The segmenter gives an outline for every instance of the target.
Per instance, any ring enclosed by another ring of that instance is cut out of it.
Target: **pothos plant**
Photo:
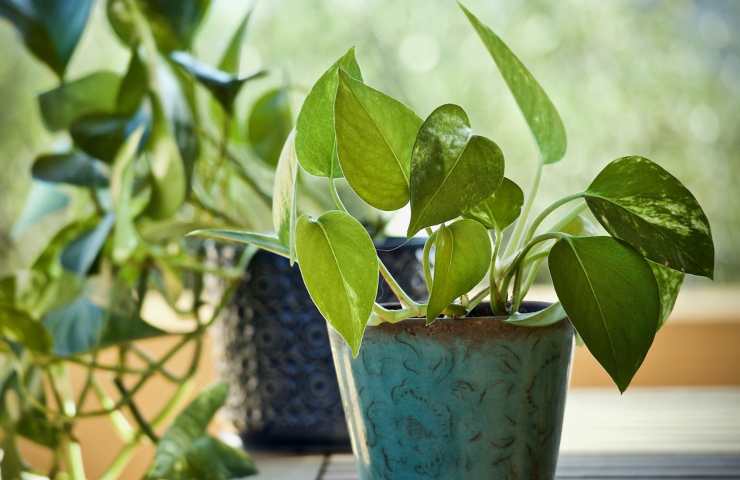
[[[0,425],[2,429],[2,478],[15,479],[30,474],[81,480],[86,475],[76,428],[81,420],[96,417],[109,418],[124,444],[100,479],[117,479],[144,441],[158,446],[148,478],[240,478],[256,471],[248,455],[208,435],[206,427],[227,396],[225,384],[206,390],[170,421],[192,390],[201,355],[204,334],[215,321],[242,273],[247,254],[236,265],[220,267],[206,260],[202,245],[186,244],[182,234],[199,227],[260,225],[257,203],[268,213],[272,199],[254,169],[272,170],[293,122],[287,84],[265,92],[255,103],[245,120],[236,116],[236,98],[246,84],[266,73],[240,74],[240,53],[250,14],[243,19],[229,41],[216,69],[199,61],[189,52],[210,0],[161,1],[109,0],[105,5],[110,26],[131,54],[123,75],[103,69],[71,80],[66,76],[67,66],[85,29],[93,0],[0,0],[0,14],[13,24],[29,51],[55,73],[59,84],[38,97],[41,116],[47,129],[54,134],[56,150],[38,157],[31,168],[35,187],[12,233],[20,245],[27,236],[47,231],[38,227],[51,217],[64,216],[63,225],[24,268],[0,277]],[[145,321],[146,303],[159,296],[183,319],[181,328],[170,330]],[[172,392],[157,411],[147,411],[136,397],[156,377],[172,383]],[[21,437],[53,451],[51,470],[42,472],[38,465],[27,465],[17,445]],[[157,337],[171,337],[165,353],[155,356],[140,341]],[[219,201],[250,198],[238,216],[223,209]],[[217,275],[227,283],[222,293],[204,288],[206,275]],[[190,355],[189,366],[182,372],[173,371],[170,360],[179,354]],[[82,388],[72,389],[71,370],[82,373]]]
[[[646,355],[655,334],[671,310],[685,273],[712,277],[714,252],[709,223],[693,195],[674,177],[647,157],[627,156],[610,162],[584,190],[556,201],[530,220],[531,209],[545,168],[561,160],[566,152],[566,134],[559,114],[539,83],[499,37],[461,4],[463,12],[495,62],[529,126],[541,154],[526,201],[521,188],[504,176],[504,154],[494,141],[474,133],[463,108],[448,103],[437,108],[423,120],[407,106],[364,83],[352,48],[319,78],[301,108],[294,136],[290,138],[279,161],[275,195],[279,200],[273,213],[276,236],[236,231],[204,231],[197,234],[250,243],[297,261],[308,291],[320,312],[357,355],[366,327],[423,316],[428,321],[463,321],[480,302],[489,297],[492,311],[510,323],[531,329],[567,319],[622,392],[626,389]],[[364,201],[380,210],[397,210],[410,204],[409,237],[425,230],[428,235],[424,251],[424,274],[431,294],[427,303],[411,300],[386,269],[361,224],[346,212],[334,186],[341,176]],[[326,177],[337,208],[316,218],[298,214],[294,179],[299,167],[313,175]],[[544,259],[547,263],[559,301],[540,311],[521,314],[520,307]],[[401,302],[397,310],[375,303],[380,273]],[[593,235],[583,227],[588,209],[609,235]],[[574,205],[569,212],[546,225],[551,215],[567,204]]]

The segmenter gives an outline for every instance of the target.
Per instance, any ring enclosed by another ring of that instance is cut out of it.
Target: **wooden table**
[[[564,479],[740,479],[740,388],[704,389],[634,389],[621,396],[612,389],[577,389],[569,393],[557,478]],[[253,452],[261,473],[254,480],[357,480],[352,456],[348,454],[320,455],[303,455],[263,452]]]

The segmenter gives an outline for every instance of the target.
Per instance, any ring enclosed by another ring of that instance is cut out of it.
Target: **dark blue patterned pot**
[[[349,451],[350,443],[334,369],[325,321],[313,304],[305,288],[297,267],[291,268],[286,259],[267,252],[258,252],[251,261],[244,277],[235,294],[233,302],[220,323],[220,346],[222,350],[222,374],[231,386],[228,408],[246,446],[319,451]],[[379,249],[380,257],[406,290],[416,299],[423,300],[427,295],[421,268],[422,239],[389,239]],[[378,301],[387,302],[395,300],[387,286],[381,281]]]
[[[360,480],[554,479],[573,344],[573,330],[568,320],[543,328],[514,327],[490,315],[458,320],[444,319],[426,327],[423,318],[367,328],[359,356],[353,360],[349,349],[336,332],[330,333],[334,358]],[[543,308],[545,304],[530,302],[523,306],[530,311]]]

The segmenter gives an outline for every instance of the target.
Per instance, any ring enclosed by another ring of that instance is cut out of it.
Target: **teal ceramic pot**
[[[439,320],[428,327],[419,319],[367,328],[359,356],[353,359],[349,349],[335,331],[329,333],[344,408],[360,480],[411,480],[554,479],[573,345],[573,328],[567,320],[545,328],[513,327],[496,317],[480,316],[458,320]],[[524,305],[525,312],[545,308],[545,303],[529,302]],[[487,306],[479,313],[491,315]]]

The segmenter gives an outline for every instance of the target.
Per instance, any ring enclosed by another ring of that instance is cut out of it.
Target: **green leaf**
[[[355,59],[355,51],[352,47],[318,79],[305,99],[296,123],[296,149],[301,166],[309,173],[316,176],[336,178],[343,177],[337,160],[336,145],[334,105],[338,86],[338,71],[340,67],[356,79],[362,80],[360,68]]]
[[[662,327],[670,315],[673,309],[685,276],[684,273],[668,268],[656,263],[648,261],[656,280],[660,297],[661,308],[660,309],[660,318],[658,328]]]
[[[165,332],[143,321],[133,309],[117,310],[106,310],[84,297],[79,297],[73,302],[48,312],[43,319],[43,323],[53,339],[53,351],[55,355],[63,357],[85,353],[98,349],[142,339],[165,335]],[[114,290],[111,295],[125,295],[127,292],[118,292]],[[118,283],[117,288],[124,288]],[[115,305],[121,302],[110,302]]]
[[[68,81],[53,89],[43,93],[38,97],[40,110],[45,126],[52,131],[67,129],[77,119],[88,114],[113,111],[116,106],[116,100],[121,82],[120,76],[115,73],[107,71],[98,71],[72,81]]]
[[[135,177],[135,168],[136,154],[143,135],[143,131],[141,127],[128,138],[117,154],[113,164],[113,171],[111,183],[111,194],[115,215],[115,221],[112,257],[117,264],[122,264],[128,260],[139,244],[139,236],[133,221],[136,213],[133,203],[133,193]]]
[[[202,85],[209,90],[225,111],[229,113],[233,112],[234,101],[244,85],[248,82],[266,75],[267,71],[259,71],[247,76],[239,76],[219,70],[199,61],[191,55],[185,52],[179,51],[171,54],[170,57],[173,61],[189,73]]]
[[[467,293],[478,284],[485,275],[490,264],[492,255],[491,244],[487,230],[477,221],[466,219],[461,219],[448,226],[442,225],[435,233],[435,249],[433,281],[427,311],[427,323],[431,322],[450,304],[457,298]]]
[[[395,210],[404,206],[409,200],[409,182],[411,155],[417,133],[422,121],[412,110],[396,100],[362,83],[340,69],[335,108],[335,121],[337,154],[343,173],[353,190],[367,203],[380,210]]]
[[[507,323],[518,326],[533,327],[545,327],[559,322],[568,317],[560,302],[556,302],[539,311],[523,313],[515,312],[505,320]]]
[[[245,15],[229,41],[228,45],[224,51],[218,66],[219,70],[229,73],[238,74],[239,70],[241,53],[241,49],[244,39],[249,21],[253,10],[250,8]]]
[[[108,186],[108,177],[107,172],[103,164],[97,160],[80,151],[72,151],[67,153],[43,155],[37,158],[32,167],[32,175],[34,179],[48,182],[63,183],[84,187],[99,188]]]
[[[93,157],[107,163],[111,163],[124,141],[138,128],[145,126],[149,123],[149,117],[146,110],[142,109],[133,115],[116,113],[97,113],[83,116],[75,121],[70,128],[70,134],[78,148]]]
[[[229,480],[257,474],[257,470],[253,461],[243,450],[232,447],[210,436],[202,436],[193,441],[185,453],[188,469],[187,473],[183,472],[183,478],[188,480],[193,478],[219,480]],[[174,477],[166,477],[170,479]]]
[[[559,231],[574,236],[594,236],[603,235],[604,231],[595,220],[592,220],[592,216],[589,214],[580,214],[565,224]]]
[[[137,47],[135,45],[131,50],[131,55],[126,73],[122,81],[116,97],[115,104],[116,109],[119,113],[132,115],[139,110],[144,99],[149,89],[149,81],[147,69],[139,56]]]
[[[10,305],[0,304],[0,336],[19,343],[28,348],[34,351],[41,352],[48,352],[51,348],[51,339],[41,323],[33,319],[29,314]]]
[[[146,149],[149,156],[152,188],[150,202],[147,208],[148,215],[156,219],[162,219],[172,216],[185,201],[187,185],[187,180],[183,161],[169,125],[165,117],[160,98],[152,94],[151,101],[153,114],[151,135]]]
[[[596,218],[611,235],[629,243],[648,259],[672,269],[712,278],[714,273],[714,247],[709,222],[702,209],[690,191],[668,172],[650,160],[636,155],[615,160],[605,167],[589,186],[585,193],[587,204]]]
[[[168,52],[175,50],[189,50],[199,27],[205,17],[211,2],[210,0],[135,0],[144,18],[148,21],[158,47],[161,51]],[[117,35],[125,44],[130,45],[137,44],[140,40],[136,34],[133,15],[127,5],[127,0],[107,0],[107,13],[110,24]]]
[[[7,18],[15,27],[23,38],[27,48],[40,60],[47,64],[59,77],[63,78],[67,65],[84,30],[93,4],[92,0],[66,0],[62,1],[42,0],[5,0],[0,3],[0,16]]]
[[[288,247],[291,266],[295,260],[295,228],[297,220],[297,181],[298,165],[295,150],[295,131],[291,131],[286,141],[279,159],[275,173],[272,204],[272,217],[275,230],[280,241],[284,245]]]
[[[288,258],[291,256],[288,248],[278,237],[261,234],[234,230],[218,229],[201,229],[189,233],[188,236],[195,236],[199,237],[253,245],[263,250]]]
[[[301,274],[307,289],[315,305],[327,321],[345,340],[352,350],[354,357],[358,354],[364,332],[377,294],[379,269],[377,255],[373,244],[368,234],[359,222],[348,214],[338,211],[329,211],[315,220],[303,215],[298,220],[296,231],[296,248]]]
[[[227,383],[218,383],[202,392],[186,407],[179,413],[158,443],[153,463],[147,475],[151,479],[167,479],[180,478],[189,468],[186,454],[196,440],[204,436],[209,423],[218,410],[223,406],[227,398],[229,389]],[[199,478],[197,475],[191,478]],[[195,452],[196,457],[200,456]]]
[[[463,109],[457,105],[447,104],[436,108],[424,122],[419,130],[412,154],[410,187],[411,217],[407,235],[412,236],[422,228],[435,225],[456,218],[494,193],[502,182],[504,170],[504,159],[500,148],[489,139],[472,134],[468,118]]]
[[[555,107],[540,85],[524,65],[501,39],[487,26],[461,4],[460,6],[496,64],[518,105],[531,131],[540,150],[542,163],[548,164],[558,162],[564,156],[567,144],[566,133],[561,119]]]
[[[101,250],[114,224],[115,216],[113,213],[109,213],[92,229],[86,231],[69,243],[63,251],[61,257],[61,264],[68,270],[82,276],[87,274]]]
[[[36,224],[51,215],[63,211],[70,203],[70,197],[55,185],[43,182],[36,181],[32,183],[30,191],[22,212],[16,222],[13,226],[11,235],[16,237],[23,233],[26,229]]]
[[[646,260],[628,244],[619,240],[604,236],[600,237],[564,237],[555,244],[549,254],[549,268],[557,295],[568,316],[590,351],[611,377],[622,392],[626,390],[632,378],[642,363],[652,343],[659,320],[660,306],[658,287],[651,269]]]
[[[520,187],[514,182],[508,178],[504,178],[498,189],[489,197],[463,213],[463,217],[476,220],[489,229],[496,229],[502,231],[515,221],[519,217],[524,200],[524,196]]]
[[[248,139],[256,154],[266,163],[272,167],[276,166],[283,146],[292,128],[292,116],[288,89],[282,88],[276,88],[265,93],[255,102],[248,119]]]

